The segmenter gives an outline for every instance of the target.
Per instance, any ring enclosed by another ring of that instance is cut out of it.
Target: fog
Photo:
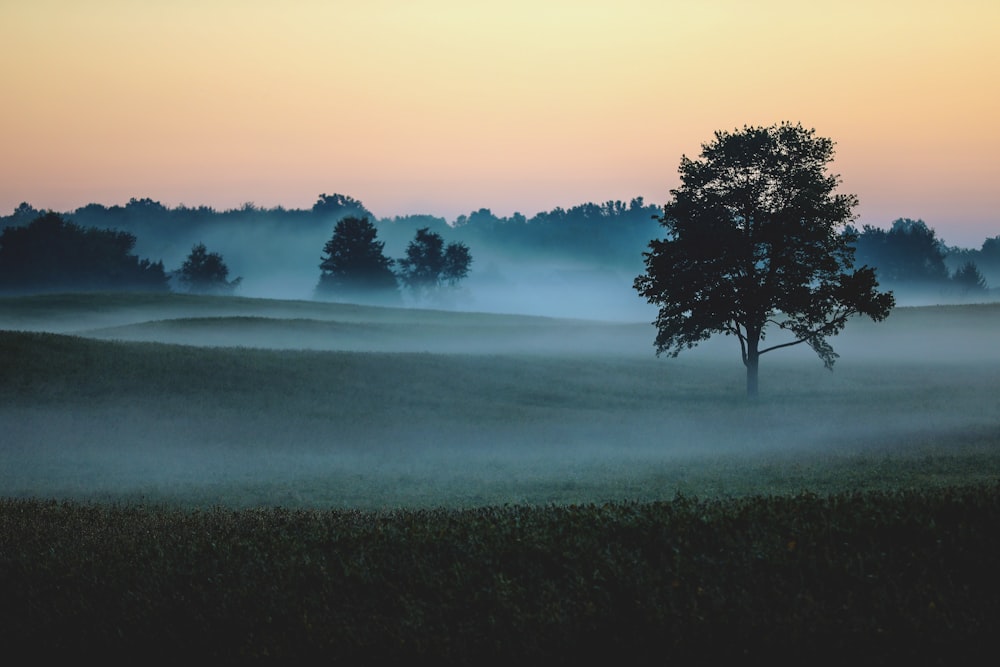
[[[624,265],[619,262],[597,263],[565,254],[558,247],[496,248],[472,242],[470,248],[473,260],[470,273],[458,290],[446,290],[433,302],[416,302],[404,291],[403,305],[468,311],[627,321],[650,321],[656,312],[636,295],[631,282],[642,270],[643,243],[636,243],[634,259]],[[194,244],[204,243],[209,251],[221,254],[233,278],[243,278],[236,294],[253,298],[312,300],[319,277],[323,246],[331,236],[334,225],[293,227],[263,218],[244,225],[228,223],[201,226],[193,230],[181,229],[161,238],[139,237],[135,251],[142,257],[162,258],[167,271],[180,268]],[[416,229],[411,225],[380,224],[378,240],[383,242],[386,257],[402,258]],[[441,232],[446,243],[460,240],[458,230],[445,228]]]
[[[85,299],[19,313],[6,301],[0,311],[5,326],[84,335],[98,346],[42,353],[62,359],[43,381],[4,379],[0,429],[4,436],[0,482],[4,495],[185,500],[202,503],[387,507],[419,505],[669,498],[678,490],[703,494],[794,491],[800,471],[856,466],[861,483],[886,457],[916,461],[973,457],[995,448],[997,434],[1000,309],[994,306],[899,308],[882,324],[858,320],[831,342],[842,357],[830,373],[804,344],[762,357],[760,400],[746,400],[737,340],[720,336],[673,359],[655,358],[649,323],[594,321],[248,299],[165,299],[103,301],[101,309]],[[129,346],[99,340],[181,343],[183,347]]]
[[[469,275],[457,290],[443,290],[434,301],[416,301],[404,290],[401,300],[404,306],[479,312],[517,314],[625,322],[652,322],[657,310],[639,298],[632,286],[634,278],[644,271],[642,253],[646,250],[645,237],[635,240],[634,252],[623,257],[620,247],[603,261],[599,257],[575,256],[555,242],[547,245],[495,246],[469,240],[473,261]],[[299,226],[261,216],[243,224],[231,222],[204,224],[189,230],[180,228],[163,237],[139,236],[136,252],[143,257],[161,258],[169,271],[180,267],[195,243],[204,243],[211,252],[220,252],[230,271],[230,278],[243,278],[236,294],[251,298],[311,300],[320,275],[321,251],[333,232],[333,219],[325,227],[312,223]],[[951,304],[998,300],[997,290],[969,297],[939,289],[919,289],[905,286],[894,288],[898,306],[917,306]],[[402,258],[418,223],[379,222],[378,240],[383,242],[386,257]],[[436,228],[447,242],[463,240],[463,230],[449,227],[440,219]]]

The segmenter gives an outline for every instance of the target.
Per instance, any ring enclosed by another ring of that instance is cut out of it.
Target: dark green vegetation
[[[979,250],[950,248],[921,220],[902,218],[894,221],[888,231],[865,224],[860,232],[852,228],[850,232],[856,234],[857,263],[876,267],[880,284],[891,288],[905,300],[933,297],[964,300],[984,299],[989,292],[987,282],[980,268],[990,273],[997,283],[997,270],[1000,266],[1000,237],[988,238]]]
[[[401,305],[399,289],[401,282],[416,302],[427,304],[440,301],[445,289],[455,289],[468,275],[472,259],[469,249],[464,243],[449,243],[446,247],[442,235],[420,227],[406,249],[406,256],[396,261],[383,253],[384,242],[376,240],[377,228],[368,218],[346,217],[337,222],[331,239],[325,244],[320,279],[315,293],[318,298],[347,302],[386,305]],[[394,266],[398,267],[398,273],[393,271]]]
[[[194,245],[190,253],[178,272],[178,279],[185,287],[187,292],[202,294],[231,294],[239,286],[241,279],[228,280],[229,270],[220,254],[213,252],[208,252],[206,246],[202,243]]]
[[[63,220],[58,214],[46,213],[22,227],[14,226],[3,228],[0,234],[0,293],[75,291],[122,290],[168,291],[168,284],[162,263],[140,258],[132,253],[137,240],[134,234],[123,231],[85,227]]]
[[[331,239],[323,246],[324,255],[320,264],[321,274],[316,290],[316,297],[353,301],[365,296],[375,296],[387,303],[400,303],[397,280],[393,270],[394,260],[383,253],[384,243],[376,240],[377,229],[367,217],[344,217],[336,223]]]
[[[408,244],[405,257],[399,260],[400,272],[400,281],[421,300],[434,299],[445,286],[454,288],[468,275],[472,259],[469,249],[464,243],[449,243],[446,247],[441,235],[431,231],[427,226],[417,230],[414,240]]]
[[[796,349],[761,371],[770,390],[756,403],[746,402],[729,345],[699,347],[684,359],[654,360],[649,326],[220,297],[119,294],[0,298],[0,505],[0,641],[13,652],[143,656],[236,658],[262,655],[343,657],[350,664],[421,655],[440,662],[591,661],[604,657],[701,662],[728,658],[868,664],[950,662],[992,647],[998,635],[999,355],[1000,306],[897,308],[885,323],[853,322],[838,339],[842,358],[832,374]]]
[[[679,169],[682,185],[673,191],[660,219],[665,238],[652,240],[645,256],[646,272],[635,279],[634,288],[650,303],[658,306],[656,350],[674,357],[717,334],[737,337],[746,374],[747,395],[757,396],[759,360],[765,353],[805,343],[831,369],[838,356],[829,339],[837,335],[855,315],[864,315],[877,322],[886,318],[896,303],[891,293],[879,292],[873,267],[854,268],[854,235],[843,232],[858,202],[856,195],[835,194],[841,177],[826,172],[833,159],[833,142],[788,122],[768,127],[747,127],[734,133],[716,132],[714,141],[704,144],[698,160],[682,157]],[[790,339],[766,341],[768,330],[789,333]]]
[[[133,199],[123,206],[92,204],[61,214],[64,220],[86,228],[113,229],[134,236],[136,254],[161,261],[168,267],[180,267],[193,246],[203,243],[223,256],[235,275],[242,276],[240,295],[303,299],[311,298],[317,286],[317,262],[338,221],[346,217],[367,218],[375,226],[387,258],[402,258],[420,228],[467,247],[476,260],[463,284],[469,292],[456,302],[466,309],[568,316],[635,319],[641,304],[630,289],[632,278],[643,268],[641,255],[649,240],[663,234],[654,217],[663,214],[663,208],[640,199],[584,204],[526,215],[497,216],[485,207],[452,220],[423,214],[378,218],[361,203],[347,195],[321,195],[310,209],[261,208],[250,204],[221,212],[205,206],[170,208],[148,198]],[[857,232],[858,264],[877,267],[880,286],[895,291],[898,302],[907,305],[995,300],[1000,282],[1000,236],[986,239],[979,250],[950,247],[920,220],[899,219],[888,231],[867,225]],[[45,212],[24,203],[7,216],[0,215],[0,229],[26,226]],[[365,303],[387,303],[383,299],[366,292]],[[325,286],[320,291],[321,298],[335,298]],[[971,261],[976,267],[976,275],[963,268]],[[336,300],[359,297],[338,292]],[[968,278],[982,277],[991,289]],[[78,289],[74,283],[64,283],[65,289]]]
[[[477,253],[488,247],[491,254],[527,256],[534,260],[572,257],[581,262],[632,267],[649,237],[658,228],[652,218],[660,209],[639,197],[628,201],[587,202],[567,209],[559,207],[527,217],[520,213],[499,217],[484,207],[451,221],[425,213],[380,219],[361,202],[344,194],[321,194],[310,209],[261,208],[249,203],[237,209],[217,211],[209,207],[169,207],[147,198],[133,198],[125,206],[93,203],[62,215],[78,225],[121,229],[137,235],[144,252],[187,252],[195,242],[211,237],[224,246],[222,253],[227,259],[238,256],[261,258],[259,262],[249,263],[238,271],[271,264],[283,254],[289,238],[310,234],[309,244],[295,243],[297,250],[304,251],[297,259],[310,267],[338,220],[346,217],[365,218],[374,224],[390,255],[401,256],[418,229],[424,228],[449,240],[464,243]],[[44,213],[23,202],[11,215],[0,215],[0,228],[25,225]],[[168,266],[180,261],[182,256],[165,256]],[[248,239],[254,248],[236,252]]]
[[[996,651],[1000,626],[1000,531],[1000,487],[994,485],[918,492],[755,497],[739,500],[697,501],[681,497],[658,503],[381,512],[259,510],[186,512],[145,506],[101,506],[13,500],[0,503],[0,635],[7,651],[35,657],[200,659],[217,663],[257,658],[342,660],[351,665],[425,659],[437,664],[509,664],[524,659],[536,664],[665,664],[720,664],[717,660],[777,664],[951,664]]]

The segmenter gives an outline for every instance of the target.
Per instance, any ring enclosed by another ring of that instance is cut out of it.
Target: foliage
[[[238,278],[231,281],[227,280],[229,270],[220,253],[208,253],[205,245],[200,243],[195,245],[179,271],[179,280],[187,286],[187,291],[192,293],[211,294],[228,294],[235,291],[242,279]]]
[[[889,230],[883,230],[866,224],[856,240],[857,258],[859,262],[875,267],[879,281],[895,287],[905,285],[916,287],[940,287],[946,285],[949,277],[945,262],[946,249],[943,242],[937,238],[935,230],[929,227],[921,220],[902,218],[894,221]]]
[[[394,260],[385,256],[383,242],[376,240],[377,230],[367,217],[349,217],[341,218],[336,224],[332,237],[324,246],[324,256],[320,265],[321,275],[316,290],[317,296],[324,298],[336,298],[350,300],[393,302],[398,300],[398,287],[396,277],[392,270]]]
[[[423,661],[445,664],[580,663],[679,664],[921,664],[961,661],[995,652],[1000,621],[1000,573],[994,559],[1000,544],[1000,487],[993,485],[922,491],[769,497],[706,501],[678,495],[670,502],[379,512],[268,509],[184,511],[163,507],[77,504],[43,500],[0,500],[0,638],[8,652],[37,658],[180,659],[230,663],[259,659],[377,664]]]
[[[406,256],[398,261],[400,268],[400,278],[405,286],[410,289],[417,298],[425,298],[435,296],[442,286],[456,287],[468,274],[472,259],[469,249],[463,242],[449,243],[446,248],[442,237],[426,228],[420,228],[406,250]]]
[[[666,231],[666,239],[650,241],[645,273],[633,282],[640,295],[658,306],[656,351],[673,357],[718,333],[737,336],[747,373],[747,394],[756,395],[759,356],[770,351],[806,342],[830,369],[838,356],[827,339],[839,333],[854,314],[865,314],[877,322],[887,317],[894,303],[891,293],[878,293],[874,271],[866,266],[853,271],[851,236],[840,231],[852,219],[856,196],[834,193],[840,177],[825,174],[833,155],[833,142],[797,125],[784,123],[768,127],[748,127],[732,133],[716,132],[714,141],[703,145],[700,160],[680,159],[681,187],[670,191],[674,199],[666,204],[660,221]],[[761,349],[769,325],[791,334],[792,340]]]
[[[982,263],[989,264],[1000,272],[1000,236],[996,236],[984,240],[980,250],[980,255]]]
[[[0,235],[0,289],[7,291],[53,291],[136,290],[167,291],[167,280],[162,263],[139,258],[131,252],[137,239],[130,233],[108,229],[84,228],[63,219],[60,215],[50,212],[21,227],[5,227]]]
[[[974,263],[969,261],[956,271],[952,277],[953,281],[963,296],[976,295],[984,294],[987,290],[987,285],[984,278]]]
[[[35,208],[26,202],[22,202],[16,207],[11,216],[6,219],[4,226],[27,226],[36,219],[45,215],[45,211],[39,210]]]
[[[465,279],[468,275],[472,259],[469,249],[464,243],[449,243],[445,249],[443,267],[441,273],[441,278],[449,287],[457,287],[458,283]]]
[[[337,220],[347,217],[366,219],[373,219],[374,217],[361,202],[349,196],[338,193],[328,195],[324,193],[320,195],[317,201],[312,208],[312,213],[327,222],[330,218]]]
[[[290,232],[307,231],[329,226],[344,217],[369,218],[378,229],[380,238],[391,248],[405,248],[417,229],[424,228],[476,248],[515,260],[557,256],[582,259],[605,268],[635,270],[637,251],[658,228],[653,217],[659,210],[639,197],[626,201],[614,200],[598,203],[589,202],[565,208],[559,207],[528,217],[520,213],[500,217],[486,207],[458,216],[451,227],[444,218],[421,214],[378,219],[359,201],[347,195],[323,193],[312,207],[303,209],[261,208],[248,203],[235,209],[218,211],[206,206],[179,206],[171,208],[148,198],[133,198],[125,206],[91,203],[64,214],[64,218],[85,227],[111,227],[135,233],[150,248],[161,248],[164,243],[189,245],[217,230],[240,231],[251,225],[278,230],[287,238]],[[24,224],[41,214],[24,202],[9,216],[0,216],[0,227]],[[223,254],[230,256],[233,249],[226,247]]]
[[[290,271],[312,251],[336,221],[344,217],[369,218],[379,231],[379,237],[394,254],[405,248],[417,229],[424,228],[477,250],[477,261],[504,276],[543,259],[552,267],[575,267],[584,261],[589,269],[603,274],[602,278],[617,281],[641,269],[641,248],[662,229],[656,219],[663,211],[639,198],[584,203],[526,214],[499,215],[484,207],[456,217],[451,226],[443,217],[424,214],[377,218],[358,200],[343,194],[323,194],[309,208],[259,207],[250,202],[228,210],[180,204],[172,208],[147,197],[132,198],[124,205],[89,204],[61,214],[65,220],[84,227],[121,230],[136,235],[138,254],[162,253],[164,248],[182,250],[211,237],[216,250],[246,266],[272,265],[279,257]],[[982,249],[943,248],[948,271],[954,272],[973,260],[989,284],[1000,284],[1000,246],[987,240]],[[895,284],[888,276],[892,269],[879,263],[890,261],[871,255],[883,246],[875,236],[886,233],[871,226],[872,234],[852,229],[858,235],[856,264],[877,267],[880,284],[896,289],[898,295],[918,286],[908,277]],[[8,215],[0,215],[0,228],[26,225],[44,213],[25,202]],[[935,291],[946,297],[952,284],[945,275],[943,282],[934,282]],[[163,256],[169,262],[179,264],[184,256]],[[266,243],[247,243],[247,237],[268,239]]]
[[[548,211],[541,211],[529,218],[518,212],[507,218],[498,216],[485,207],[456,219],[454,232],[460,239],[477,247],[495,251],[502,250],[519,257],[534,258],[564,255],[578,259],[585,259],[589,264],[606,268],[626,268],[631,272],[636,262],[636,249],[642,246],[658,228],[654,218],[659,212],[658,207],[646,204],[641,196],[627,202],[611,200],[600,203],[588,202],[567,208],[557,207]]]

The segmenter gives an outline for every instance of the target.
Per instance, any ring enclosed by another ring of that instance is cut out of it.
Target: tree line
[[[490,208],[481,208],[450,222],[442,217],[420,214],[378,218],[360,201],[347,195],[323,193],[308,209],[264,208],[249,202],[239,207],[221,211],[206,206],[192,207],[184,205],[169,207],[149,198],[132,198],[127,204],[110,206],[94,203],[61,214],[66,220],[85,227],[112,228],[135,234],[146,245],[156,247],[176,238],[195,236],[208,229],[230,229],[237,233],[243,229],[266,228],[282,234],[321,229],[327,233],[338,220],[348,217],[366,218],[375,225],[380,239],[390,247],[402,248],[422,228],[473,248],[532,259],[561,254],[599,265],[627,267],[631,270],[638,262],[641,249],[658,227],[654,219],[660,207],[646,203],[641,196],[626,202],[585,203],[567,208],[558,207],[529,217],[516,212],[509,216],[496,215]],[[45,212],[23,202],[9,216],[0,216],[0,228],[26,225]]]
[[[46,212],[22,226],[9,224],[0,233],[0,291],[9,293],[59,291],[169,291],[174,284],[187,293],[230,294],[240,285],[242,278],[229,279],[229,269],[220,253],[210,252],[204,243],[195,244],[181,266],[168,274],[162,262],[139,258],[134,252],[136,236],[126,231],[81,226],[54,212]],[[318,298],[399,303],[400,282],[417,300],[432,301],[446,288],[454,288],[468,275],[472,257],[468,247],[460,242],[445,244],[441,236],[427,228],[420,228],[407,248],[405,257],[395,260],[385,256],[374,225],[367,217],[349,216],[337,222],[332,237],[325,245],[316,292]]]
[[[895,220],[888,230],[866,225],[860,230],[848,225],[846,232],[855,237],[856,261],[876,268],[880,282],[902,293],[921,292],[964,297],[982,296],[987,292],[988,284],[981,267],[1000,278],[1000,236],[986,239],[980,250],[949,248],[923,220],[903,218]]]
[[[174,239],[193,237],[213,228],[231,229],[235,232],[265,227],[279,234],[319,228],[329,229],[339,221],[349,217],[368,220],[381,242],[402,249],[419,229],[477,249],[477,254],[529,261],[563,256],[597,267],[634,271],[641,259],[641,250],[651,238],[662,232],[658,221],[663,208],[648,204],[640,197],[627,202],[588,203],[540,212],[529,218],[519,213],[499,217],[486,207],[449,221],[429,214],[377,218],[362,202],[343,194],[321,194],[310,209],[260,208],[251,203],[221,212],[206,206],[169,208],[149,198],[131,199],[125,206],[86,205],[60,217],[82,228],[111,229],[133,235],[155,249],[172,244]],[[978,250],[948,246],[924,221],[902,218],[892,222],[887,229],[866,225],[859,229],[849,225],[843,232],[852,236],[858,263],[874,267],[880,281],[903,295],[929,292],[939,296],[977,297],[985,294],[990,285],[1000,285],[1000,235],[986,239]],[[47,213],[22,202],[9,216],[0,216],[0,229],[25,226]],[[395,260],[390,268],[402,288],[427,292],[420,279],[397,272],[406,267]],[[316,295],[326,298],[330,295],[329,287],[339,281],[337,269],[325,269]],[[206,271],[210,274],[217,259],[205,256]],[[203,283],[198,280],[191,284],[198,290]],[[329,258],[325,256],[320,260],[329,267]],[[217,290],[224,281],[214,281]],[[58,266],[52,275],[61,275]]]

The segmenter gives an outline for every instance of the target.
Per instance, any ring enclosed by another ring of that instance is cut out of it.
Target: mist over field
[[[974,458],[995,450],[998,435],[1000,356],[994,342],[1000,319],[997,306],[898,308],[884,324],[855,321],[833,343],[842,356],[831,374],[805,345],[763,355],[760,401],[746,401],[737,341],[715,338],[675,359],[654,357],[650,324],[219,297],[117,295],[55,296],[0,299],[3,365],[1,428],[4,435],[0,484],[6,495],[106,498],[141,497],[207,503],[385,507],[670,498],[679,490],[699,495],[792,492],[823,467],[872,485],[886,456],[912,462],[912,474],[944,482],[950,473],[943,461]],[[57,336],[9,331],[57,331]]]
[[[636,242],[632,262],[600,266],[585,258],[575,258],[558,247],[533,247],[522,249],[497,249],[482,243],[470,242],[473,261],[469,275],[459,289],[445,294],[436,303],[424,304],[413,301],[407,293],[403,295],[406,305],[470,311],[625,321],[651,321],[656,311],[637,297],[631,283],[642,270],[643,242]],[[138,241],[137,251],[141,256],[161,257],[167,267],[180,266],[195,243],[201,242],[224,257],[231,274],[243,278],[237,294],[252,298],[301,300],[313,298],[320,272],[321,251],[333,228],[332,222],[320,227],[298,228],[262,223],[235,228],[227,225],[206,226],[188,237],[178,233],[153,242]],[[396,258],[403,256],[414,231],[413,225],[382,223],[378,239],[385,240],[385,256]],[[459,231],[450,229],[441,221],[438,231],[449,241],[461,237]]]
[[[487,244],[469,241],[473,260],[469,274],[458,289],[442,293],[432,304],[415,301],[406,291],[402,294],[405,306],[480,312],[649,323],[656,317],[656,308],[638,298],[632,284],[636,276],[644,271],[643,258],[647,240],[662,235],[652,226],[648,237],[635,240],[628,262],[619,258],[602,264],[590,257],[577,257],[557,245],[495,248]],[[264,223],[233,228],[223,224],[201,228],[189,237],[175,234],[156,243],[143,243],[141,237],[137,249],[142,256],[162,257],[166,267],[180,266],[194,243],[201,242],[224,257],[232,275],[243,278],[236,294],[251,298],[298,300],[314,298],[323,244],[329,239],[331,225],[318,228],[287,228]],[[974,303],[997,300],[996,290],[972,294],[950,293],[937,286],[913,285],[892,285],[899,305],[910,306]],[[395,226],[382,222],[378,238],[385,241],[385,256],[396,258],[403,256],[414,229],[401,223]],[[450,229],[441,221],[438,230],[447,240],[462,239],[461,230]],[[983,268],[994,287],[1000,274]]]

